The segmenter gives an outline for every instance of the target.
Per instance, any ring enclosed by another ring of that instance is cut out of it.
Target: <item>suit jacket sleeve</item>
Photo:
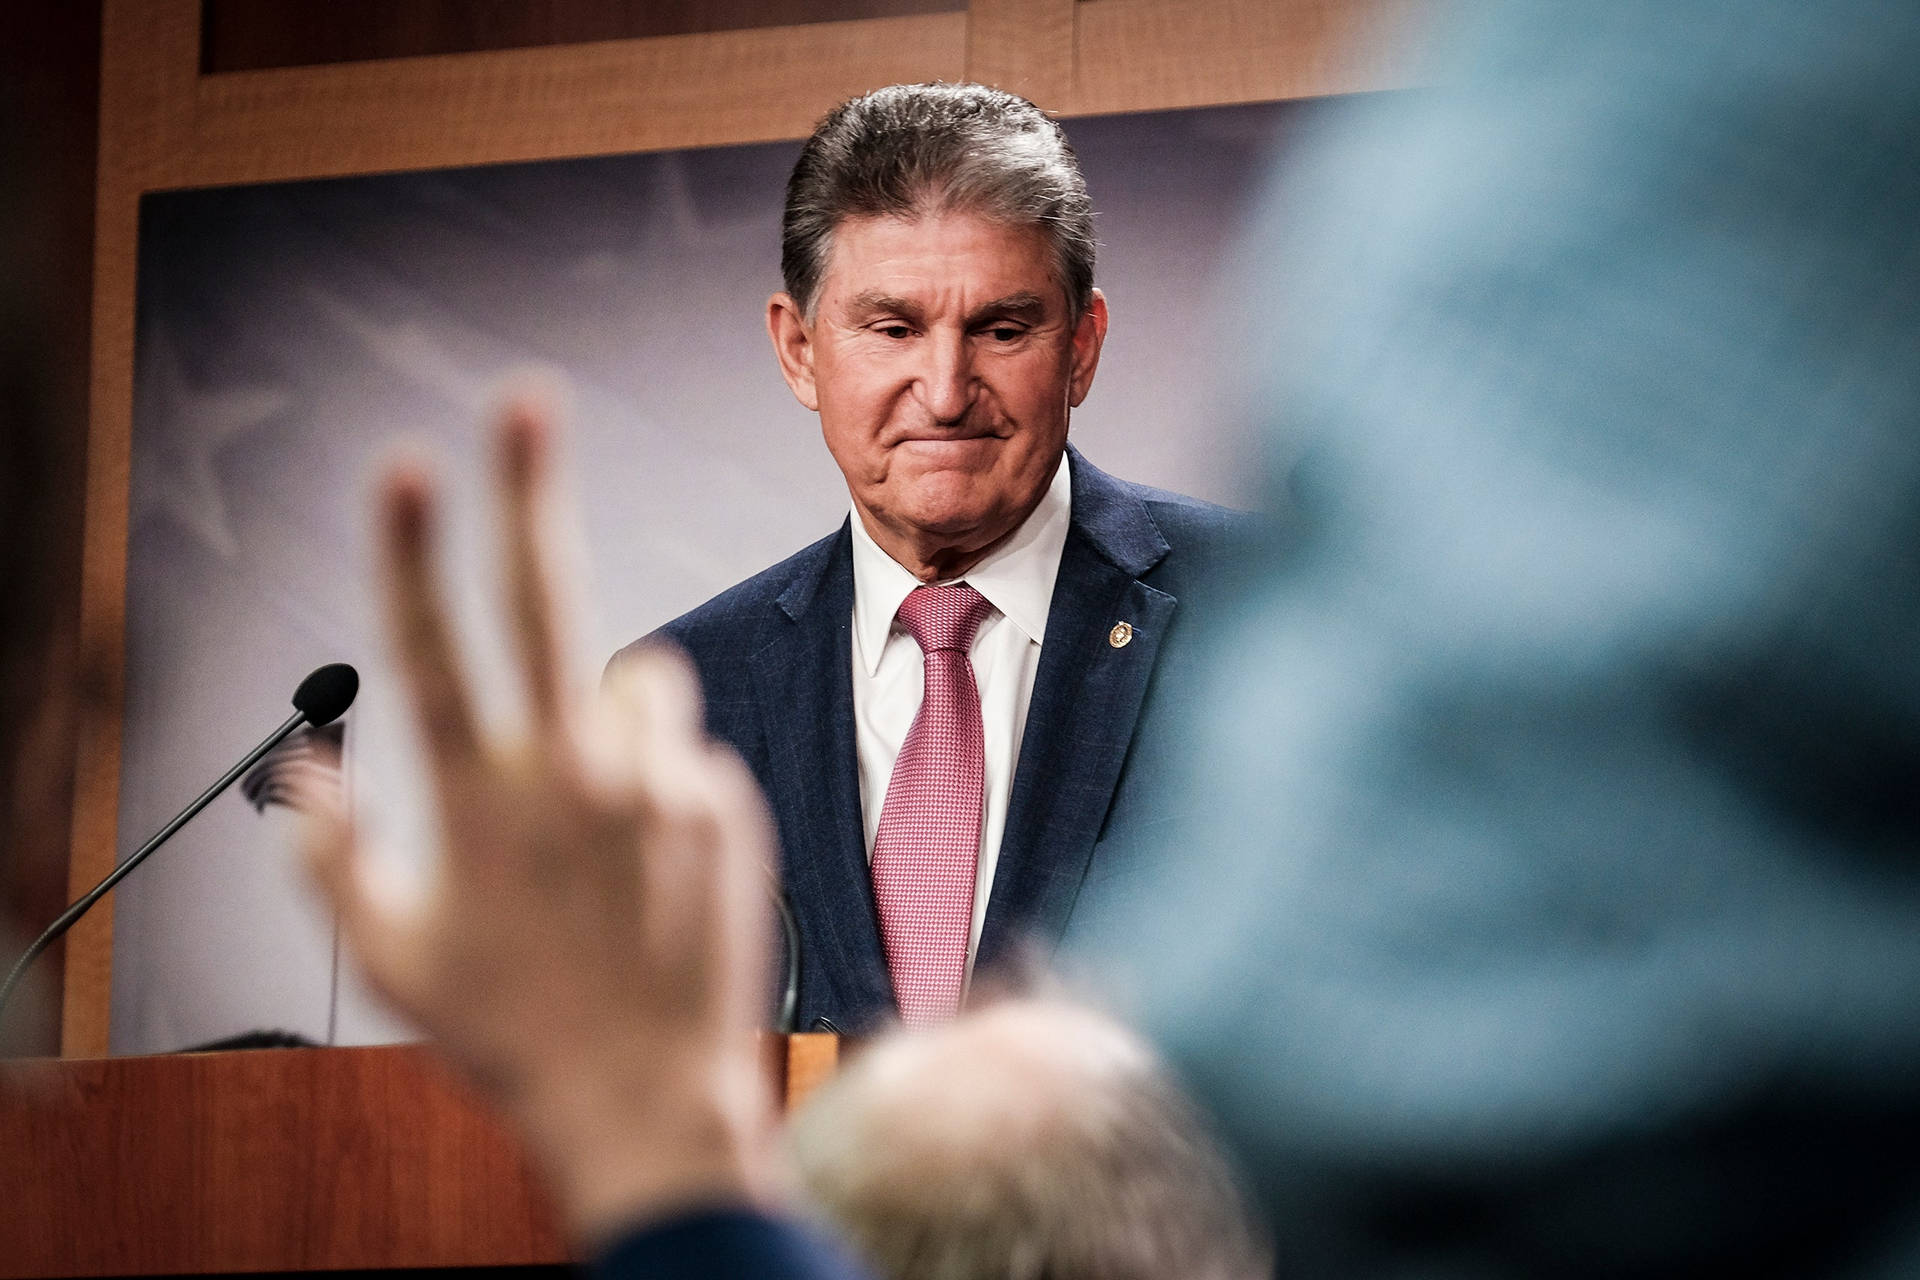
[[[618,1240],[596,1260],[591,1271],[596,1280],[676,1280],[681,1277],[703,1280],[869,1280],[868,1273],[832,1244],[792,1222],[745,1209],[696,1211],[639,1229]]]

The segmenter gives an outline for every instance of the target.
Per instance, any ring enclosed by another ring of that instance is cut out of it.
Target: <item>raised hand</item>
[[[422,466],[396,465],[381,486],[380,539],[390,637],[414,707],[443,840],[426,893],[404,900],[382,890],[336,797],[313,796],[310,867],[374,988],[431,1036],[519,1126],[582,1240],[679,1208],[761,1198],[772,1107],[753,1047],[762,994],[769,826],[761,799],[743,764],[704,735],[697,682],[679,654],[660,650],[621,664],[595,699],[569,663],[558,549],[550,528],[552,426],[540,408],[517,402],[504,412],[497,433],[497,482],[503,506],[505,607],[527,700],[526,730],[511,738],[480,722],[435,568],[435,489]]]

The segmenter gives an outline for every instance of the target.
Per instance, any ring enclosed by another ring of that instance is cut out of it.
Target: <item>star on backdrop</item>
[[[293,399],[286,391],[268,386],[216,389],[197,382],[188,373],[165,327],[159,327],[150,337],[136,379],[135,425],[136,465],[142,466],[139,482],[133,485],[132,525],[137,526],[149,519],[170,519],[225,559],[238,559],[239,549],[218,471],[218,455],[235,440],[284,411]],[[140,459],[138,444],[152,441],[151,459]]]

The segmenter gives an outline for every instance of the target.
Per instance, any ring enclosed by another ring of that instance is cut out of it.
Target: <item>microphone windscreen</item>
[[[303,680],[293,696],[293,707],[305,715],[310,725],[317,727],[330,723],[344,713],[351,705],[357,693],[359,681],[356,668],[342,662],[318,667]]]

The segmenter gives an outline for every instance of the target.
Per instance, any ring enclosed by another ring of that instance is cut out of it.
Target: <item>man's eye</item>
[[[1013,342],[1023,336],[1027,330],[1014,326],[993,326],[986,330],[989,337],[996,342],[1003,343]]]
[[[884,324],[876,327],[876,331],[882,335],[894,339],[903,339],[911,336],[912,331],[910,327],[903,324]]]

